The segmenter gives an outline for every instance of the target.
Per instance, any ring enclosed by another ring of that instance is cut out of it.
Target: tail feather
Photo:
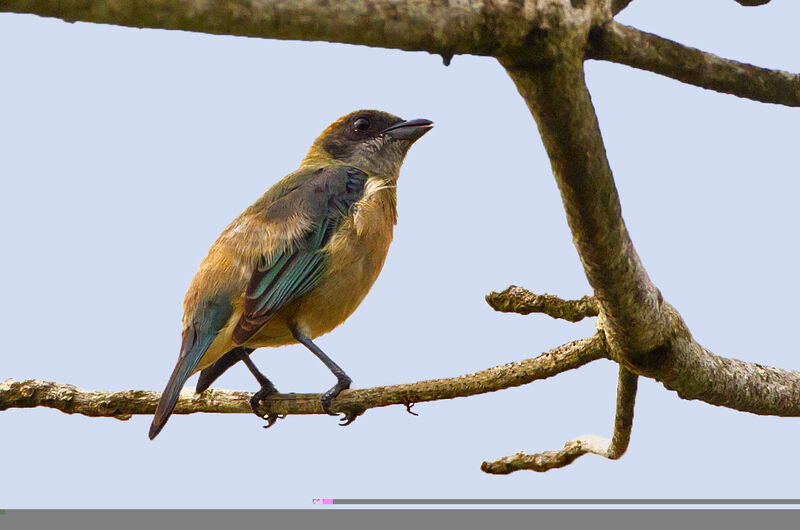
[[[205,300],[196,312],[195,317],[184,330],[182,340],[180,357],[160,399],[149,432],[149,439],[154,439],[164,426],[174,410],[181,390],[186,381],[194,372],[203,356],[211,345],[220,330],[232,312],[232,306],[226,297],[223,296],[217,299]]]
[[[182,356],[179,360],[170,378],[158,404],[152,424],[149,431],[149,437],[151,440],[155,438],[167,422],[175,407],[181,391],[186,381],[193,371],[197,364],[202,353],[201,351],[201,355],[193,356]]]

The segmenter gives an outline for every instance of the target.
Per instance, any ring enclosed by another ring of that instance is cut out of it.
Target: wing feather
[[[290,240],[285,247],[267,256],[262,255],[250,278],[245,295],[243,313],[233,331],[233,340],[238,344],[243,344],[250,338],[283,307],[307,293],[314,287],[324,272],[327,258],[326,245],[350,213],[353,206],[363,195],[368,175],[357,168],[345,166],[334,166],[318,170],[314,176],[273,203],[265,213],[268,219],[272,215],[284,219],[289,217],[286,213],[293,212],[310,220],[307,230]]]

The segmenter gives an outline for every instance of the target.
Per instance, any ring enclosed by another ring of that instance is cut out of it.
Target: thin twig
[[[599,334],[588,338],[570,342],[534,358],[498,366],[470,374],[447,379],[426,380],[414,383],[343,391],[334,401],[330,409],[336,412],[349,412],[360,413],[370,408],[454,398],[486,393],[522,385],[570,370],[606,356],[604,339]],[[0,384],[0,410],[14,408],[49,407],[68,413],[128,419],[134,414],[153,414],[160,396],[159,392],[131,390],[121,392],[85,391],[74,386],[36,380],[18,381],[10,379]],[[182,392],[175,410],[175,414],[187,414],[196,412],[249,413],[251,393],[209,389],[201,394],[196,394],[187,389]],[[262,405],[261,413],[292,414],[324,414],[320,400],[321,394],[276,394],[269,397]]]
[[[556,319],[563,319],[572,322],[577,322],[587,317],[597,316],[599,311],[597,301],[594,297],[585,296],[578,300],[565,300],[551,294],[535,294],[521,287],[512,285],[500,293],[492,292],[485,297],[487,302],[495,311],[517,313],[521,314],[542,313]]]
[[[762,102],[780,104],[795,107],[800,106],[800,75],[778,70],[767,69],[727,59],[612,21],[594,31],[588,58],[606,60],[657,73],[696,86]]]
[[[595,435],[585,435],[566,442],[562,449],[555,451],[546,451],[538,454],[528,455],[522,452],[490,462],[483,462],[481,468],[484,472],[492,474],[507,474],[524,469],[542,472],[568,465],[584,454],[591,453],[610,459],[619,459],[628,447],[632,425],[638,377],[621,366],[618,381],[616,413],[613,438],[609,440]]]

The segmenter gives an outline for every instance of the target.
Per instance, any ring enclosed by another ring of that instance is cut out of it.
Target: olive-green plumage
[[[405,121],[381,111],[356,111],[335,121],[315,140],[299,169],[280,180],[226,228],[209,250],[190,286],[184,302],[183,339],[178,362],[159,403],[150,431],[151,440],[158,434],[172,412],[183,384],[192,374],[202,370],[197,390],[202,391],[237,360],[243,360],[263,386],[250,402],[255,413],[258,401],[276,390],[254,366],[248,357],[254,348],[302,342],[336,374],[338,383],[322,397],[326,412],[332,398],[351,383],[349,377],[311,341],[342,323],[359,305],[380,273],[389,247],[396,218],[396,184],[401,164],[410,146],[433,125],[428,120]]]

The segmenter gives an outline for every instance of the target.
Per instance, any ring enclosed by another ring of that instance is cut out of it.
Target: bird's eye
[[[359,118],[354,122],[353,126],[356,131],[366,131],[370,126],[370,121],[364,118]]]

